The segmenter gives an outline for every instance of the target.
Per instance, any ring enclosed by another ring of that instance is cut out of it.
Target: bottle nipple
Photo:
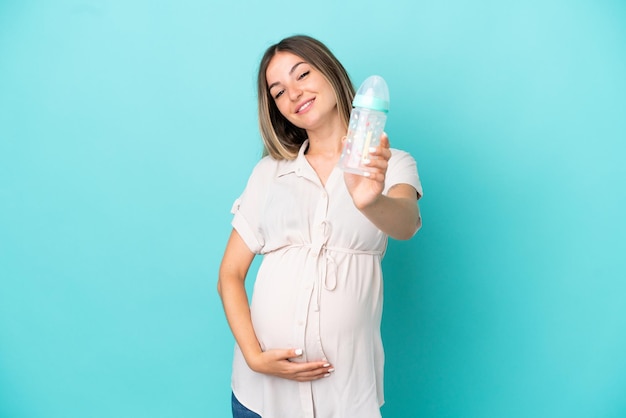
[[[387,113],[389,109],[389,91],[386,82],[382,77],[375,75],[369,77],[362,83],[357,92],[353,101],[353,107],[360,107]]]

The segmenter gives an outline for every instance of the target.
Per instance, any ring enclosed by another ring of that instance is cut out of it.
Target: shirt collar
[[[307,150],[309,142],[307,138],[302,144],[297,155],[296,159],[292,160],[282,160],[280,168],[277,171],[277,178],[285,175],[294,173],[299,176],[303,176],[306,170],[310,167],[307,161],[306,162],[305,151]]]

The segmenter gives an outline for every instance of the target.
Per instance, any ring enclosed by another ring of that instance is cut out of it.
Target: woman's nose
[[[296,87],[292,87],[294,88],[289,89],[289,93],[291,100],[295,100],[299,99],[302,95],[303,93],[301,89]]]

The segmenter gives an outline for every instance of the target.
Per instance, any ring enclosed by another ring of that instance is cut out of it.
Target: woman
[[[233,227],[220,268],[218,288],[228,321],[236,341],[232,381],[233,417],[291,418],[296,417],[338,418],[380,418],[384,357],[380,333],[382,306],[382,277],[380,264],[389,236],[400,240],[412,237],[422,224],[417,203],[422,193],[415,162],[407,153],[389,148],[388,138],[383,133],[380,146],[372,149],[366,176],[344,173],[336,167],[348,125],[354,89],[344,68],[325,45],[308,36],[293,36],[269,47],[261,61],[258,76],[258,94],[260,127],[267,156],[256,165],[243,193],[233,207]],[[264,254],[256,279],[252,300],[249,306],[244,286],[246,275],[255,254]]]

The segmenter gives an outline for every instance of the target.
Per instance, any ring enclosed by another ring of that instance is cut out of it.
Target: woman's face
[[[305,130],[311,130],[328,123],[332,123],[334,118],[338,119],[336,96],[330,84],[319,71],[300,57],[288,52],[277,52],[271,60],[266,71],[266,79],[269,91],[282,115],[294,125]]]

